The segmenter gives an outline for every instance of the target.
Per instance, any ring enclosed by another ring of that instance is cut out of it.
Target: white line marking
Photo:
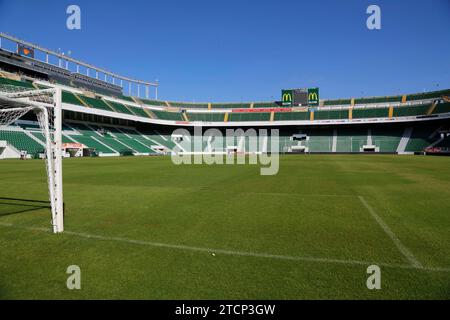
[[[343,194],[315,194],[295,193],[288,193],[284,192],[280,193],[274,192],[258,192],[248,191],[241,194],[247,194],[264,195],[285,196],[307,197],[349,197],[353,198],[357,197],[355,195]],[[223,193],[227,191],[216,191]],[[208,190],[208,192],[210,191],[212,190]],[[215,192],[214,190],[211,191]]]
[[[381,217],[377,215],[375,211],[366,201],[363,196],[358,196],[361,202],[371,215],[374,219],[384,231],[391,239],[399,250],[411,264],[413,267],[421,269],[425,267],[418,261],[412,253],[406,248],[395,234],[389,227],[381,218]]]
[[[450,272],[450,268],[429,268],[413,266],[408,264],[400,264],[378,263],[371,261],[347,260],[339,259],[335,259],[294,256],[280,255],[229,250],[208,248],[180,245],[162,243],[118,237],[110,237],[98,235],[76,232],[66,230],[63,234],[66,234],[88,239],[94,239],[104,241],[112,241],[154,247],[174,249],[188,251],[212,253],[228,255],[260,258],[275,259],[289,261],[299,261],[321,263],[336,264],[358,266],[368,266],[374,264],[390,268],[405,269],[416,269],[433,272]],[[41,231],[49,234],[51,230],[46,228],[32,227],[24,227],[16,226],[10,223],[6,223],[0,222],[0,226],[9,227],[34,231]]]

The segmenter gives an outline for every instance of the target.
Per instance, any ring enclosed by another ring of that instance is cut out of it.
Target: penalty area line
[[[423,265],[418,261],[412,253],[400,240],[396,235],[390,228],[367,202],[363,196],[357,196],[363,205],[368,211],[372,217],[378,224],[383,230],[391,239],[397,248],[402,254],[410,263],[412,267],[419,269],[424,269]]]
[[[102,241],[110,241],[159,248],[163,248],[197,252],[235,256],[261,258],[282,260],[286,261],[309,262],[316,263],[337,264],[355,266],[364,266],[366,267],[374,264],[383,267],[402,269],[412,269],[435,272],[450,272],[450,268],[436,268],[418,267],[406,264],[401,264],[379,263],[366,261],[338,259],[320,258],[301,256],[295,256],[281,255],[243,251],[238,251],[222,249],[190,246],[171,244],[132,239],[128,238],[103,236],[99,235],[70,231],[66,230],[62,234],[88,239],[92,239]],[[51,230],[39,227],[28,227],[16,226],[10,223],[6,223],[0,222],[0,226],[47,233],[51,233]]]

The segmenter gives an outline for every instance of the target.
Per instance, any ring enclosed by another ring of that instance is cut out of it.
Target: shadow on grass
[[[0,197],[0,216],[6,216],[15,214],[31,212],[42,209],[51,209],[50,202],[48,201],[25,199],[16,198]]]

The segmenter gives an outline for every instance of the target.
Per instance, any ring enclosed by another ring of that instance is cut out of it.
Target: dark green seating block
[[[262,112],[252,112],[236,113],[232,112],[234,113],[229,113],[229,116],[228,121],[269,121],[270,119],[270,113]]]

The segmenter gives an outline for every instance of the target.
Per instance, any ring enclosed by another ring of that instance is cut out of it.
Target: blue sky
[[[386,0],[332,0],[298,1],[200,0],[128,1],[0,0],[0,30],[51,49],[71,50],[73,57],[123,75],[150,81],[158,79],[160,83],[159,99],[188,101],[255,101],[279,99],[281,88],[306,87],[320,87],[321,98],[331,98],[384,95],[450,88],[450,0]],[[75,3],[81,7],[81,30],[67,30],[66,25],[66,7]],[[366,8],[371,4],[380,5],[382,29],[370,31],[366,27]]]

